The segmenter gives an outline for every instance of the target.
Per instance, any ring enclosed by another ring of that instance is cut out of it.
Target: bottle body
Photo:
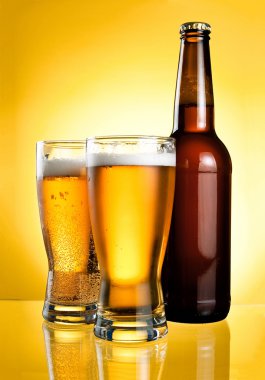
[[[176,181],[174,203],[171,226],[166,256],[164,262],[162,274],[162,281],[165,303],[166,316],[168,320],[177,322],[198,323],[215,322],[223,319],[227,316],[230,306],[230,280],[231,180],[232,165],[228,151],[215,132],[213,121],[214,108],[211,81],[210,62],[206,62],[209,57],[209,52],[204,47],[203,35],[201,40],[191,42],[193,46],[187,49],[183,45],[180,62],[175,108],[175,124],[172,136],[176,138]],[[194,75],[187,75],[186,66],[190,66],[191,57],[193,66],[195,61],[196,70],[191,70]],[[200,53],[204,58],[205,66],[200,68]],[[196,83],[197,100],[192,99],[194,87]],[[190,92],[186,90],[192,81],[192,88]],[[198,76],[200,72],[204,78],[203,82]],[[204,87],[200,86],[200,81],[204,83]],[[200,99],[205,99],[200,104]]]
[[[177,152],[175,197],[168,246],[163,271],[163,287],[166,306],[166,315],[168,320],[193,323],[200,322],[212,322],[224,319],[229,312],[230,304],[230,225],[231,203],[231,162],[228,152],[217,136],[193,134],[179,136],[175,133]]]

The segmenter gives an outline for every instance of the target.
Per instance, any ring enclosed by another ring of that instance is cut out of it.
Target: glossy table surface
[[[197,380],[227,379],[236,380],[254,380],[265,379],[265,305],[233,306],[226,321],[212,324],[192,325],[173,323],[168,322],[169,330],[167,337],[151,343],[129,345],[106,342],[94,338],[92,326],[85,326],[77,328],[65,329],[44,323],[41,315],[42,307],[42,301],[0,301],[0,379],[45,380],[43,379],[66,380],[78,379],[87,380],[129,380],[133,379],[148,380],[168,380],[175,379],[188,380],[192,379]]]

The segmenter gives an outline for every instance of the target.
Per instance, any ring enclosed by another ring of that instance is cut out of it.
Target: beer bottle
[[[214,127],[214,104],[209,44],[211,28],[209,24],[198,22],[190,22],[182,25],[180,29],[181,43],[175,99],[173,136],[176,140],[176,183],[173,213],[167,251],[163,267],[162,279],[167,320],[179,322],[196,323],[212,322],[224,319],[228,314],[230,306],[230,257],[231,179],[232,166],[229,154],[225,146],[216,135]]]

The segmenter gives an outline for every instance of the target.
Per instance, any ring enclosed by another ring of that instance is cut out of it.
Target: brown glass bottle
[[[181,25],[181,44],[175,100],[173,137],[176,137],[176,182],[174,204],[171,227],[166,256],[164,262],[162,274],[162,281],[167,319],[171,321],[193,323],[213,322],[224,319],[228,314],[230,306],[230,257],[231,181],[232,163],[227,149],[217,136],[214,127],[214,106],[209,44],[210,25],[203,23],[192,22]]]

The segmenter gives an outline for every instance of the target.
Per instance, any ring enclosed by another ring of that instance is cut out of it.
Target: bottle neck
[[[175,99],[174,118],[174,125],[173,132],[177,131],[190,132],[214,132],[214,106],[213,91],[211,69],[209,41],[209,33],[200,31],[189,31],[182,35],[179,61],[178,74]]]

